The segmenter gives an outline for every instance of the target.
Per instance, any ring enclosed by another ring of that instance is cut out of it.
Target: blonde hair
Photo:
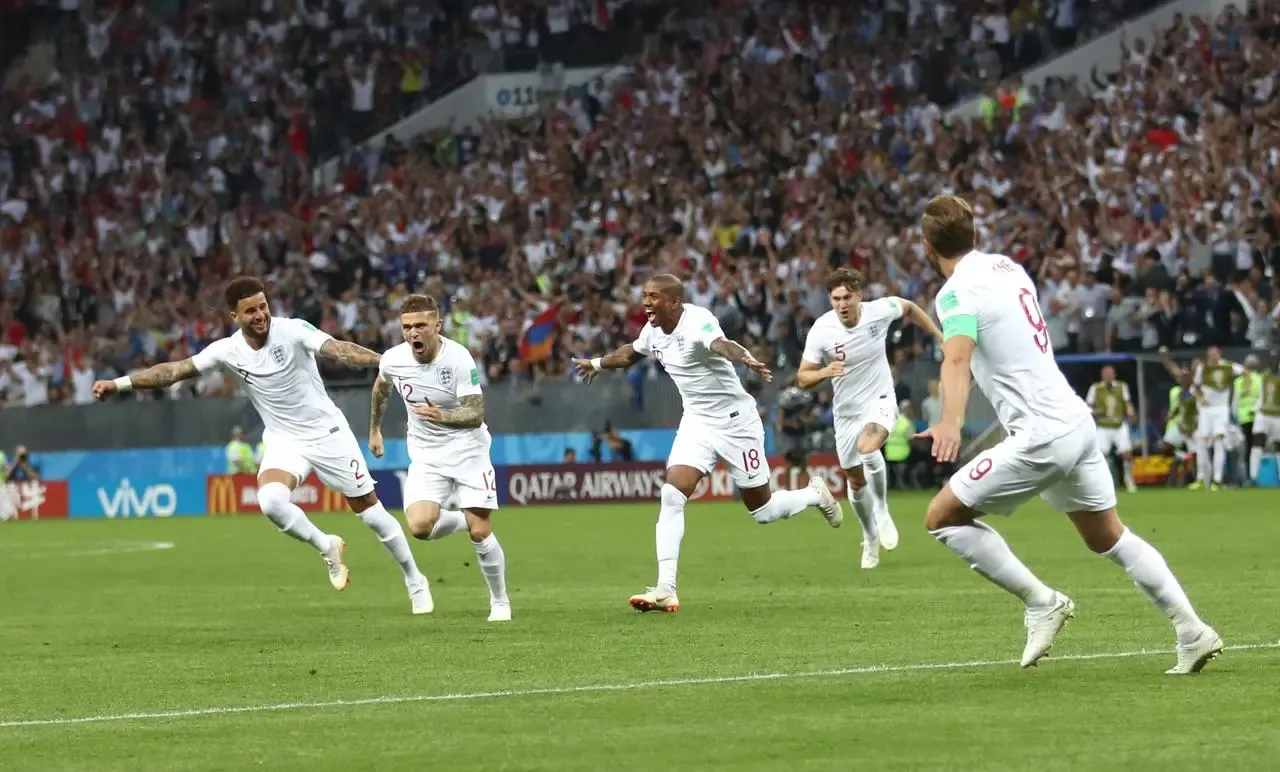
[[[941,258],[952,259],[962,256],[973,249],[975,244],[975,231],[972,207],[963,199],[952,195],[944,195],[932,198],[925,207],[922,222],[922,230],[925,240],[936,254]]]

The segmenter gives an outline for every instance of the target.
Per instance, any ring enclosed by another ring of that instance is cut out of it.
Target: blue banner
[[[146,476],[130,476],[108,481],[74,480],[69,483],[69,517],[74,518],[109,518],[113,519],[205,515],[207,510],[207,478],[203,476],[166,477]]]

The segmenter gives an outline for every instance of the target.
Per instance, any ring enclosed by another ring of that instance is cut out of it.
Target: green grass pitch
[[[892,495],[903,543],[872,572],[860,571],[856,521],[831,531],[816,513],[761,528],[736,504],[691,504],[681,567],[681,613],[643,616],[628,609],[626,597],[653,582],[653,505],[508,509],[495,519],[507,556],[515,622],[486,624],[487,596],[466,537],[413,545],[435,593],[435,614],[413,618],[397,571],[371,533],[350,515],[323,515],[319,524],[346,537],[353,584],[341,595],[329,588],[319,557],[256,517],[5,523],[0,535],[0,770],[556,770],[1080,770],[1275,770],[1280,763],[1280,496],[1274,491],[1207,493],[1155,490],[1121,498],[1121,516],[1162,550],[1199,609],[1233,647],[1199,677],[1176,679],[1161,674],[1172,662],[1170,628],[1115,565],[1084,550],[1067,521],[1037,504],[993,523],[1034,571],[1076,600],[1077,618],[1039,669],[1023,672],[1014,663],[1024,642],[1020,607],[922,531],[923,495]]]

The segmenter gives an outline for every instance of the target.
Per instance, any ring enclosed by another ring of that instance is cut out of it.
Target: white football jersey
[[[451,340],[440,337],[440,351],[430,363],[420,363],[414,357],[412,347],[406,342],[385,351],[380,364],[379,377],[390,383],[404,401],[408,415],[407,448],[411,461],[439,468],[453,468],[461,460],[473,459],[478,455],[488,456],[491,440],[486,424],[473,428],[450,427],[420,418],[411,409],[428,401],[444,410],[457,409],[460,397],[482,394],[479,368],[467,348]]]
[[[1045,442],[1061,436],[1092,417],[1087,404],[1077,395],[1056,365],[1045,320],[1037,301],[1037,289],[1024,269],[1005,256],[974,251],[963,257],[938,293],[935,305],[946,339],[963,330],[977,337],[971,365],[974,380],[996,410],[1000,423],[1009,434]]]
[[[747,393],[732,363],[727,359],[709,350],[709,344],[725,336],[717,319],[709,310],[686,303],[682,314],[674,330],[669,335],[652,324],[646,324],[633,344],[634,350],[641,355],[654,357],[661,363],[680,393],[686,416],[711,424],[728,424],[740,422],[749,417],[759,420],[755,402]]]
[[[252,349],[240,329],[228,337],[216,340],[191,358],[200,374],[220,368],[240,380],[264,424],[266,434],[283,439],[310,441],[321,439],[341,429],[349,430],[348,422],[327,393],[315,362],[315,353],[332,337],[300,319],[272,317],[266,343],[261,349]]]
[[[890,297],[861,303],[858,323],[852,327],[845,326],[833,309],[822,315],[807,334],[803,357],[804,361],[821,366],[830,361],[843,361],[846,366],[845,375],[832,379],[834,415],[845,417],[857,417],[877,399],[894,397],[893,381],[887,354],[885,340],[891,323],[903,316],[903,304],[899,298]]]

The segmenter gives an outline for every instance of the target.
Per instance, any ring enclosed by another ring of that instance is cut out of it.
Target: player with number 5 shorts
[[[922,225],[927,258],[945,279],[935,302],[944,337],[944,359],[941,373],[943,417],[921,435],[933,440],[933,455],[943,463],[956,460],[972,378],[995,408],[1006,439],[961,467],[928,506],[925,520],[930,534],[960,556],[978,574],[1015,596],[1023,603],[1027,638],[1020,664],[1033,667],[1047,654],[1060,630],[1073,615],[1075,602],[1038,579],[1013,553],[1002,537],[980,519],[985,515],[1009,515],[1035,495],[1070,518],[1087,546],[1123,568],[1143,594],[1172,620],[1176,636],[1177,661],[1168,674],[1196,673],[1224,649],[1220,636],[1200,619],[1160,553],[1119,521],[1113,478],[1099,447],[1091,412],[1057,368],[1034,284],[1024,267],[1005,256],[977,251],[973,213],[967,202],[955,196],[937,196],[926,205]]]
[[[792,517],[810,507],[818,507],[832,527],[839,527],[843,514],[824,481],[815,475],[806,489],[771,491],[771,476],[765,453],[764,428],[754,400],[747,393],[734,367],[740,363],[767,381],[773,379],[770,370],[742,346],[726,338],[716,317],[709,310],[683,302],[684,288],[678,277],[660,274],[644,284],[642,300],[648,321],[634,343],[626,344],[608,356],[573,360],[578,372],[588,383],[604,369],[624,369],[649,356],[656,358],[671,377],[681,395],[684,413],[668,459],[655,535],[658,564],[658,585],[630,598],[630,606],[640,611],[676,611],[680,608],[676,593],[677,563],[684,530],[684,509],[698,484],[723,461],[748,510],[758,523],[765,524]]]
[[[441,321],[436,299],[422,295],[409,295],[403,300],[400,310],[400,323],[405,342],[384,353],[372,394],[370,449],[376,457],[384,453],[380,424],[393,388],[404,402],[408,416],[407,443],[410,465],[404,483],[405,518],[415,538],[434,541],[465,529],[470,535],[476,558],[489,589],[490,623],[511,621],[511,608],[505,580],[505,554],[491,528],[490,517],[498,509],[495,471],[490,460],[491,437],[484,422],[484,399],[477,365],[467,348],[440,335]]]
[[[324,559],[332,586],[340,591],[348,586],[350,572],[341,559],[346,545],[340,537],[320,531],[291,499],[291,492],[314,471],[324,485],[343,494],[354,511],[377,536],[401,569],[415,615],[426,612],[426,580],[417,567],[400,523],[379,503],[362,451],[344,416],[326,392],[315,361],[317,355],[353,367],[378,367],[380,355],[350,342],[338,341],[302,320],[272,316],[263,284],[257,278],[241,277],[229,282],[224,293],[230,316],[240,329],[231,336],[214,341],[190,359],[162,364],[112,381],[95,382],[94,395],[101,400],[114,393],[140,389],[158,389],[220,369],[239,379],[264,423],[264,450],[258,473],[257,499],[262,512],[283,532],[316,548]]]
[[[894,297],[862,302],[862,274],[842,267],[832,272],[826,283],[833,309],[819,318],[808,333],[797,379],[801,388],[815,388],[828,378],[832,382],[835,438],[839,463],[845,474],[849,497],[863,532],[861,568],[872,569],[879,565],[880,549],[894,550],[898,542],[898,533],[889,511],[887,496],[887,469],[881,449],[898,421],[899,413],[885,342],[892,323],[905,316],[941,340],[941,333],[931,319],[912,302]]]

